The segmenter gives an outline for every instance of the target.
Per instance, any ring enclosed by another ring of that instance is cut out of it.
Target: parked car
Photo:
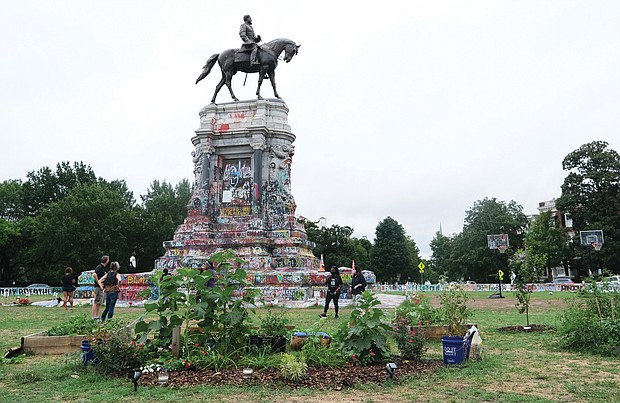
[[[616,291],[616,292],[620,291],[620,276],[618,275],[615,275],[603,278],[603,281],[599,281],[596,283],[598,287],[602,289],[606,292],[612,291]]]
[[[557,277],[552,280],[552,284],[569,285],[573,285],[574,283],[572,279],[568,277]]]
[[[612,275],[614,276],[606,277],[605,277],[604,281],[612,285],[620,285],[620,275]]]

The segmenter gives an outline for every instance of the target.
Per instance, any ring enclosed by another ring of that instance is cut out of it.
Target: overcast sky
[[[620,1],[384,1],[376,2],[312,1],[54,1],[2,0],[0,18],[0,81],[1,179],[24,179],[27,172],[64,161],[84,161],[106,180],[124,179],[137,199],[155,178],[175,184],[184,178],[192,179],[191,138],[199,125],[198,111],[208,104],[221,74],[216,69],[198,85],[193,85],[209,55],[241,45],[238,31],[244,14],[252,14],[255,31],[266,41],[284,36],[303,46],[290,64],[281,63],[277,70],[278,92],[290,109],[288,122],[297,138],[292,168],[292,188],[298,214],[315,220],[325,216],[326,223],[352,226],[355,236],[374,240],[376,225],[388,215],[397,220],[418,245],[423,257],[430,257],[430,241],[441,226],[445,235],[461,232],[466,209],[485,197],[518,202],[527,214],[535,213],[538,203],[559,196],[565,175],[560,163],[568,153],[593,140],[609,141],[611,149],[620,150]],[[239,99],[253,99],[258,75],[250,75],[244,88],[242,73],[232,80]],[[217,98],[218,103],[232,101],[224,88]],[[267,82],[262,91],[264,97],[274,96]]]

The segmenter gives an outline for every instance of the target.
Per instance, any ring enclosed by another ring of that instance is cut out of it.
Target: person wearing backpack
[[[104,275],[101,279],[98,280],[99,286],[105,291],[106,305],[101,317],[101,321],[105,321],[107,315],[107,319],[112,319],[114,313],[114,309],[119,296],[121,277],[118,271],[120,267],[118,262],[115,261],[110,264],[110,271]]]

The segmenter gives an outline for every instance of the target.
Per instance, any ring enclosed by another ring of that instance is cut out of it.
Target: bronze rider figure
[[[254,30],[252,26],[252,19],[250,15],[244,15],[244,24],[241,24],[239,34],[243,42],[241,49],[246,52],[251,50],[250,61],[251,65],[259,64],[257,57],[258,43],[262,41],[260,35],[255,35]]]

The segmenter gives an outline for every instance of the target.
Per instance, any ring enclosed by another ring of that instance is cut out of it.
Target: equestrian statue
[[[196,84],[208,75],[217,61],[222,73],[222,77],[215,90],[211,103],[214,103],[218,93],[225,83],[234,101],[238,101],[231,87],[232,76],[238,72],[253,73],[259,73],[258,87],[256,93],[258,99],[262,99],[260,89],[264,78],[269,78],[276,98],[280,98],[276,90],[275,71],[280,54],[285,51],[283,60],[288,63],[298,52],[299,46],[294,41],[283,38],[260,44],[261,40],[260,35],[254,35],[251,16],[246,15],[240,29],[239,35],[243,41],[242,47],[238,49],[229,49],[219,54],[212,55],[208,60],[196,82]]]

